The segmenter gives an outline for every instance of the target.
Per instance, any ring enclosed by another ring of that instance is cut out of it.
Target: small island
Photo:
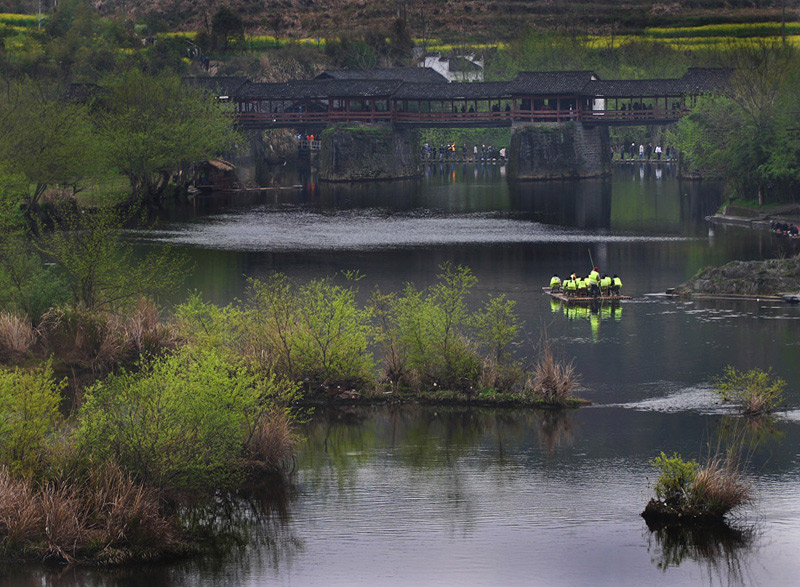
[[[688,281],[667,292],[681,297],[736,296],[745,298],[773,296],[777,298],[784,296],[790,297],[800,291],[800,255],[793,257],[760,261],[733,261],[719,267],[707,267],[702,269]]]

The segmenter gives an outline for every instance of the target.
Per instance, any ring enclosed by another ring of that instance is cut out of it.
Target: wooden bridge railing
[[[435,125],[451,124],[456,125],[500,125],[515,122],[547,122],[588,121],[609,123],[618,122],[637,122],[677,120],[689,111],[685,109],[661,109],[657,110],[525,110],[462,112],[408,112],[404,111],[360,112],[335,111],[317,112],[238,112],[239,121],[245,125],[284,126],[320,125],[351,122],[415,124],[420,125],[430,124]]]

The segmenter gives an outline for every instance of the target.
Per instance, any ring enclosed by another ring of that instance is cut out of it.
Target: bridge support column
[[[416,132],[408,129],[399,129],[386,125],[372,125],[340,124],[328,128],[322,131],[318,170],[320,181],[364,181],[398,179],[414,177],[419,175]]]
[[[608,128],[599,126],[588,126],[578,122],[539,123],[516,126],[512,128],[509,153],[508,174],[510,180],[578,179],[603,176],[611,172],[611,161]]]

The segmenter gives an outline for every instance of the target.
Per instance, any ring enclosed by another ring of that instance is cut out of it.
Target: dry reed
[[[30,322],[26,317],[7,312],[0,312],[0,362],[18,362],[24,359],[32,350],[36,341],[36,334]]]
[[[290,420],[285,411],[280,409],[274,409],[260,418],[249,440],[247,448],[254,465],[261,469],[278,470],[285,466],[292,458],[296,441],[296,437]]]
[[[691,489],[691,506],[704,514],[721,517],[738,506],[744,505],[752,500],[752,488],[742,475],[742,464],[737,452],[730,450],[725,453],[718,452],[709,459],[698,471]]]
[[[565,362],[557,359],[553,350],[546,343],[534,366],[533,372],[525,386],[527,391],[549,403],[564,405],[572,397],[572,393],[579,383],[579,379],[573,361]]]
[[[162,511],[159,496],[155,491],[136,482],[133,477],[111,464],[92,469],[82,481],[71,477],[49,481],[36,489],[29,480],[12,477],[5,468],[0,468],[0,552],[7,556],[22,553],[29,555],[35,554],[40,560],[60,560],[70,562],[91,560],[95,562],[118,563],[133,559],[135,552],[150,552],[157,548],[159,552],[167,553],[179,544],[174,527]]]

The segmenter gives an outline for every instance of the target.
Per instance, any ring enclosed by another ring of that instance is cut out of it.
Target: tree
[[[226,6],[222,6],[217,11],[212,18],[212,35],[216,42],[222,42],[222,50],[227,50],[229,46],[230,41],[235,38],[240,38],[244,36],[244,26],[241,17],[233,10]]]
[[[159,205],[171,175],[195,162],[214,157],[233,147],[238,137],[234,127],[233,111],[230,105],[216,101],[212,95],[182,84],[179,78],[167,76],[148,76],[138,71],[130,71],[109,82],[101,103],[102,110],[98,115],[98,124],[101,134],[108,144],[108,155],[112,164],[129,179],[132,189],[131,202],[141,202],[151,206]]]
[[[764,40],[755,41],[729,49],[724,57],[724,63],[732,67],[733,72],[726,95],[702,97],[691,114],[680,121],[676,135],[678,147],[692,165],[710,171],[727,178],[734,194],[743,197],[757,196],[759,205],[765,204],[768,192],[777,188],[789,194],[798,179],[797,165],[800,161],[800,140],[792,130],[798,126],[797,114],[800,104],[795,91],[798,77],[798,56],[794,47]]]
[[[92,126],[88,109],[85,105],[68,102],[60,97],[52,88],[30,80],[8,83],[1,99],[3,106],[0,110],[0,174],[19,178],[12,193],[31,213],[37,208],[42,196],[48,188],[55,185],[67,188],[74,194],[80,189],[80,184],[98,174],[104,165],[103,147]]]
[[[156,296],[173,292],[182,280],[186,264],[182,258],[174,254],[169,248],[156,250],[143,256],[137,254],[132,244],[120,230],[131,219],[130,214],[124,216],[109,207],[92,212],[69,210],[62,210],[55,222],[55,231],[40,237],[34,244],[39,252],[55,263],[57,271],[66,281],[73,303],[91,309],[114,309],[143,295]]]

